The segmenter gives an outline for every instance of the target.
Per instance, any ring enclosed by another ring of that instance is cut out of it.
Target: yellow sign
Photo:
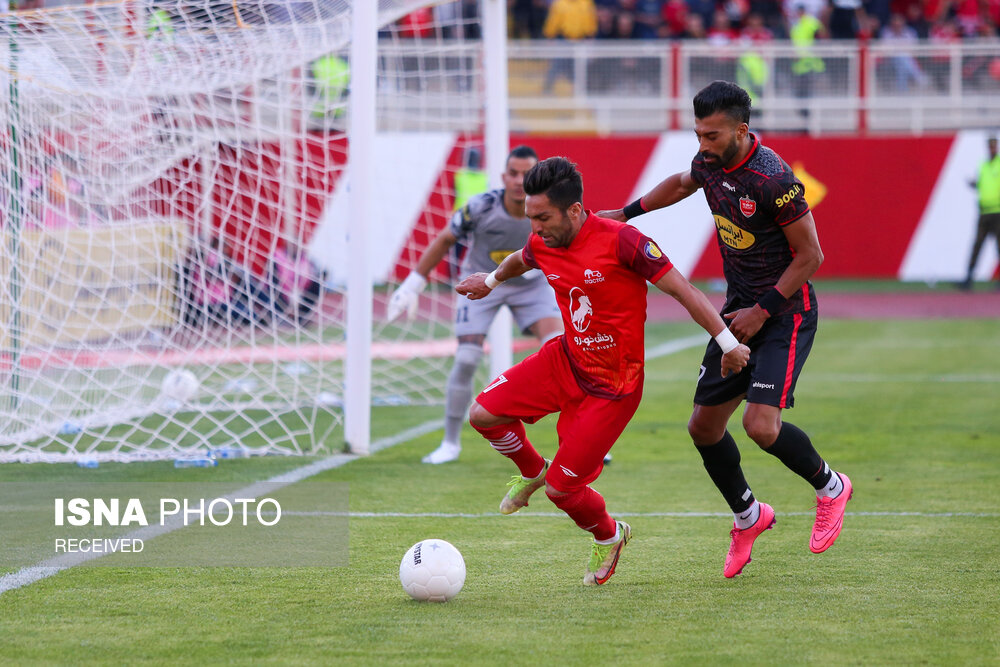
[[[827,193],[827,187],[804,169],[804,165],[800,162],[796,162],[792,167],[793,171],[798,179],[804,184],[806,193],[808,193],[807,202],[811,208],[817,207],[825,197]]]
[[[714,215],[715,223],[722,241],[729,247],[740,250],[746,249],[752,246],[755,241],[754,235],[750,232],[736,225],[724,217],[719,215]]]
[[[495,250],[491,251],[489,255],[492,261],[494,261],[498,265],[507,257],[517,251],[515,250]]]
[[[17,265],[19,303],[12,303],[13,289],[0,290],[0,349],[9,350],[14,346],[13,313],[18,314],[19,346],[74,344],[104,340],[117,336],[173,325],[177,285],[177,264],[184,255],[187,223],[158,221],[122,226],[23,230],[20,235],[20,249]],[[0,275],[6,284],[11,285],[11,258],[6,251],[0,254]],[[4,229],[4,248],[10,248],[9,229]]]

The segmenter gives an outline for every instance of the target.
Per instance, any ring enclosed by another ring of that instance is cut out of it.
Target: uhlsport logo
[[[750,232],[736,225],[731,221],[724,217],[716,214],[714,217],[719,235],[724,244],[731,248],[739,250],[747,249],[753,245],[755,241],[754,235]]]
[[[775,385],[772,383],[763,383],[759,381],[752,382],[752,387],[755,388],[772,390],[775,389]]]
[[[600,271],[589,269],[584,270],[584,284],[594,284],[599,283],[604,281],[605,279]]]
[[[579,287],[573,287],[570,292],[569,297],[570,301],[569,308],[571,319],[571,323],[576,331],[582,333],[588,329],[593,314],[593,310],[590,299]]]

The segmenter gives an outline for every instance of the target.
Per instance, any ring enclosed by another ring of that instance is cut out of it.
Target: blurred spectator
[[[790,38],[796,49],[796,58],[792,64],[792,83],[793,91],[796,97],[805,98],[812,97],[815,79],[825,71],[825,64],[822,58],[816,57],[811,48],[817,39],[825,35],[825,29],[819,19],[808,11],[808,5],[801,0],[796,0],[794,7],[794,16],[789,31]],[[807,117],[808,109],[803,106],[801,113]]]
[[[542,37],[542,32],[548,9],[548,0],[508,0],[508,7],[513,20],[513,27],[512,36],[516,38],[522,38],[537,39]]]
[[[734,33],[738,33],[739,29],[744,23],[750,9],[749,0],[724,0],[723,8],[729,21],[730,27]]]
[[[674,38],[679,37],[684,33],[689,12],[688,5],[685,0],[666,0],[661,9],[661,18],[662,20],[660,32],[660,36]]]
[[[922,6],[917,4],[910,4],[907,10],[906,19],[907,23],[915,32],[920,40],[928,39],[930,26],[924,15],[924,10]]]
[[[716,5],[715,0],[687,0],[688,9],[690,13],[700,16],[702,28],[711,25]]]
[[[949,89],[951,82],[951,52],[949,46],[961,42],[961,36],[956,22],[950,18],[941,18],[931,28],[929,34],[929,40],[932,45],[946,48],[933,50],[929,59],[931,64],[929,68],[930,75],[937,90],[943,92]]]
[[[836,40],[845,39],[856,39],[866,21],[865,11],[861,0],[830,0],[829,30],[830,38]]]
[[[684,32],[681,36],[682,39],[691,40],[704,40],[707,36],[701,14],[695,13],[690,13],[687,18],[686,27]]]
[[[635,37],[639,39],[656,39],[661,23],[660,11],[662,2],[658,0],[618,0],[618,15],[626,13],[631,14],[635,29]]]
[[[787,38],[788,34],[787,29],[787,24],[781,0],[750,0],[749,9],[749,14],[759,14],[763,19],[764,25],[773,33],[775,38],[780,39]]]
[[[890,18],[889,24],[880,32],[880,41],[885,44],[892,44],[894,48],[893,54],[888,60],[895,85],[895,90],[899,92],[908,92],[912,83],[922,88],[927,85],[927,79],[916,60],[906,47],[919,41],[915,30],[907,24],[904,17],[899,14],[893,14]]]
[[[637,39],[640,35],[640,30],[635,19],[635,15],[629,12],[622,12],[617,14],[615,21],[615,27],[613,35],[615,39]]]
[[[713,16],[713,21],[707,35],[707,42],[715,46],[724,46],[732,42],[736,38],[736,34],[731,28],[729,18],[723,9],[717,9]]]
[[[597,32],[595,36],[598,39],[616,39],[616,14],[613,7],[600,5],[597,8]]]
[[[597,29],[597,12],[593,0],[553,0],[543,28],[544,37],[571,40],[580,40],[595,36]],[[566,58],[558,58],[551,61],[544,84],[544,91],[550,94],[557,79],[563,77],[573,81],[573,60]]]
[[[765,26],[763,16],[754,12],[748,15],[744,26],[740,33],[740,41],[744,43],[760,44],[772,41],[774,36],[771,30]]]

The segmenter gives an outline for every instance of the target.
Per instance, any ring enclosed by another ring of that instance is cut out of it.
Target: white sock
[[[611,545],[617,543],[621,539],[620,530],[620,525],[616,521],[616,530],[615,535],[611,538],[607,540],[596,540],[595,538],[595,543],[602,545]]]
[[[760,503],[755,499],[750,507],[742,513],[734,513],[734,522],[737,529],[744,530],[754,525],[759,520],[760,514]]]
[[[829,482],[822,488],[815,491],[818,498],[828,497],[836,499],[844,489],[844,487],[841,477],[834,471],[832,471],[831,478]]]

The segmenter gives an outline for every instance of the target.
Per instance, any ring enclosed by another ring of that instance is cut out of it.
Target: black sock
[[[743,512],[753,504],[754,497],[746,481],[740,466],[740,454],[735,441],[727,430],[722,439],[714,445],[696,447],[703,459],[704,465],[711,478],[735,514]]]
[[[776,457],[788,468],[810,483],[816,489],[822,489],[831,479],[832,473],[813,446],[807,434],[797,427],[787,422],[783,422],[777,438],[773,444],[764,450]]]

